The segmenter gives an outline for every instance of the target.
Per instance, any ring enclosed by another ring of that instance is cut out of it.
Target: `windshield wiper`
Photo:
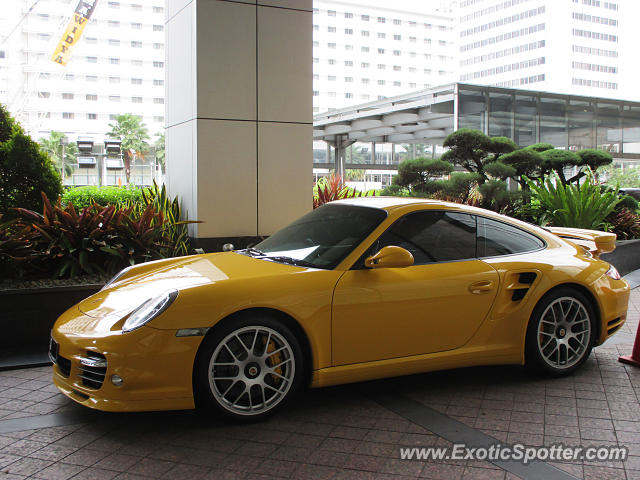
[[[244,253],[248,254],[252,256],[266,256],[265,252],[262,251],[258,249],[251,247],[249,247],[244,249],[236,251],[239,253],[244,254]]]
[[[314,264],[307,261],[287,256],[273,256],[265,255],[265,258],[271,260],[279,262],[286,263],[298,266],[315,268],[319,268]]]

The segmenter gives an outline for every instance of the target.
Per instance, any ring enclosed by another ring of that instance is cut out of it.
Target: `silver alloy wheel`
[[[271,328],[263,326],[247,326],[230,333],[216,346],[209,363],[208,378],[211,391],[218,404],[234,414],[249,416],[261,414],[275,407],[285,398],[292,385],[295,373],[295,358],[290,344],[282,334]]]
[[[538,325],[537,338],[537,345],[539,353],[546,363],[556,369],[568,369],[580,361],[588,350],[591,339],[591,322],[588,311],[580,301],[573,297],[559,297],[549,304],[542,314]]]

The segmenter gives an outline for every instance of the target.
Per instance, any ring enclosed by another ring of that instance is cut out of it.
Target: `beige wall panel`
[[[166,180],[168,190],[173,195],[179,195],[183,210],[190,219],[195,219],[197,215],[197,186],[195,180],[197,176],[197,169],[194,149],[197,141],[196,134],[196,121],[192,120],[166,128],[166,154],[167,162],[166,167],[167,171]],[[197,225],[191,225],[189,234],[195,236],[197,232]]]
[[[271,6],[294,9],[312,11],[312,0],[258,0],[258,5]]]
[[[248,4],[210,0],[197,0],[197,30],[198,58],[197,62],[198,117],[222,119],[256,119],[256,7]]]
[[[197,156],[198,168],[198,219],[206,222],[198,225],[198,238],[234,236],[255,236],[257,223],[256,176],[256,122],[205,120],[199,119],[197,132],[198,136]]]
[[[293,122],[310,122],[312,117],[312,13],[278,8],[262,7],[258,6],[258,110],[259,120]]]
[[[195,36],[193,26],[194,18],[195,2],[191,2],[167,23],[167,38],[171,40],[167,42],[166,56],[167,64],[166,76],[167,84],[167,96],[166,121],[169,126],[195,118],[195,103],[196,99],[195,82],[195,46],[194,42]]]
[[[258,235],[269,235],[312,209],[312,125],[268,123],[260,123],[258,127],[259,163],[258,176],[259,220]]]

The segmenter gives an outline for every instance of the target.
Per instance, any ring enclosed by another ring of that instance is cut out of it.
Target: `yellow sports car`
[[[332,202],[309,213],[252,248],[149,262],[122,270],[101,291],[68,310],[57,321],[52,332],[50,355],[54,365],[54,382],[65,395],[84,405],[106,411],[126,411],[207,408],[237,419],[258,419],[273,413],[305,386],[319,387],[427,371],[490,364],[524,364],[553,375],[569,374],[584,363],[593,347],[601,344],[625,323],[630,288],[613,266],[597,258],[599,253],[614,250],[615,234],[576,229],[541,228],[484,210],[452,203],[405,198],[372,197]]]

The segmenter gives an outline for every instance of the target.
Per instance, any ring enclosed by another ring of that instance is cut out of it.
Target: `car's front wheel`
[[[592,306],[584,294],[571,288],[559,288],[546,295],[535,308],[529,323],[526,340],[526,362],[528,366],[545,373],[557,376],[566,375],[576,370],[585,362],[591,351],[596,333],[595,322],[596,316]]]
[[[233,320],[214,331],[212,335],[205,338],[196,366],[196,379],[200,405],[237,420],[256,421],[267,417],[283,406],[299,389],[303,376],[302,354],[299,341],[284,324],[270,317],[258,318],[245,317]]]

